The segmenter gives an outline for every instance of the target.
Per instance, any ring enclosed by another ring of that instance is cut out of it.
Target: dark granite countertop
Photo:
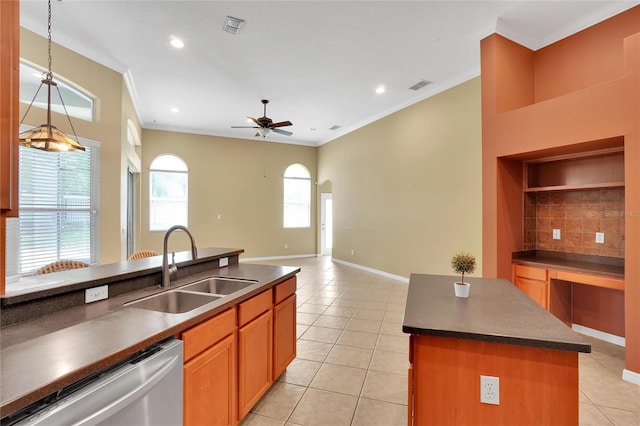
[[[624,259],[591,255],[586,255],[535,250],[527,250],[529,251],[514,252],[512,256],[512,261],[518,263],[533,266],[565,270],[582,273],[602,275],[614,278],[624,279]]]
[[[257,283],[229,296],[216,300],[189,312],[181,314],[170,314],[124,306],[126,302],[166,290],[155,286],[69,309],[0,329],[0,417],[4,417],[91,374],[122,360],[140,350],[167,337],[175,335],[205,320],[299,272],[300,268],[241,263],[198,273],[172,282],[171,289],[208,276],[222,276],[257,280]],[[155,268],[157,263],[152,260],[147,263],[147,268]]]
[[[5,295],[0,296],[0,302],[2,306],[24,302],[35,299],[63,293],[78,289],[88,288],[112,283],[119,280],[128,279],[152,273],[160,273],[162,266],[162,255],[134,260],[106,264],[94,265],[90,267],[35,276],[25,277],[16,285],[8,283]],[[241,254],[245,250],[230,248],[198,248],[198,259],[192,259],[190,251],[175,252],[175,263],[182,266],[208,262],[213,258],[237,255]]]
[[[569,351],[591,353],[591,345],[567,326],[528,297],[507,280],[469,277],[465,277],[465,281],[471,283],[469,298],[454,297],[453,282],[459,281],[459,277],[454,276],[411,274],[403,325],[403,332],[410,334],[439,336]]]

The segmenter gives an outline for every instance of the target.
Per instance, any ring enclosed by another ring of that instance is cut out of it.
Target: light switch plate
[[[554,240],[560,240],[561,238],[561,233],[560,229],[553,229],[552,235]]]
[[[602,232],[596,232],[595,242],[600,244],[604,243],[604,233]]]
[[[228,266],[228,258],[226,257],[219,259],[219,267],[223,267]]]

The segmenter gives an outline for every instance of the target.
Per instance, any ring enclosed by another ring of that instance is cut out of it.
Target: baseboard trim
[[[300,254],[298,255],[273,256],[264,257],[246,258],[240,258],[239,261],[242,262],[250,262],[265,261],[274,260],[289,259],[302,258],[317,257],[320,255],[314,254]]]
[[[640,373],[637,373],[627,369],[623,369],[622,379],[626,381],[640,386]]]
[[[379,275],[399,281],[407,283],[409,282],[409,278],[392,274],[364,266],[344,261],[339,259],[333,258],[332,261],[338,263],[358,269],[373,273]]]
[[[623,337],[604,332],[594,329],[577,324],[572,324],[572,329],[577,332],[588,336],[592,337],[620,346],[625,347],[626,345],[625,338]]]

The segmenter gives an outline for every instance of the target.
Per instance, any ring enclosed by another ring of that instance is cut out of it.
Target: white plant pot
[[[455,296],[457,297],[461,297],[466,298],[469,296],[470,288],[470,284],[465,282],[461,283],[462,282],[455,282],[454,285]]]

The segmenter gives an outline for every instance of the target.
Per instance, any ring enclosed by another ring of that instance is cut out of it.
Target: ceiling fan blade
[[[231,128],[258,128],[260,127],[254,126],[231,126]]]
[[[288,126],[290,126],[293,124],[289,121],[283,121],[281,122],[273,123],[268,126],[271,128]]]
[[[247,119],[251,120],[253,122],[258,126],[262,127],[262,124],[255,118],[247,116]]]
[[[277,128],[273,128],[272,131],[283,135],[290,136],[293,134],[292,132],[284,130]]]

